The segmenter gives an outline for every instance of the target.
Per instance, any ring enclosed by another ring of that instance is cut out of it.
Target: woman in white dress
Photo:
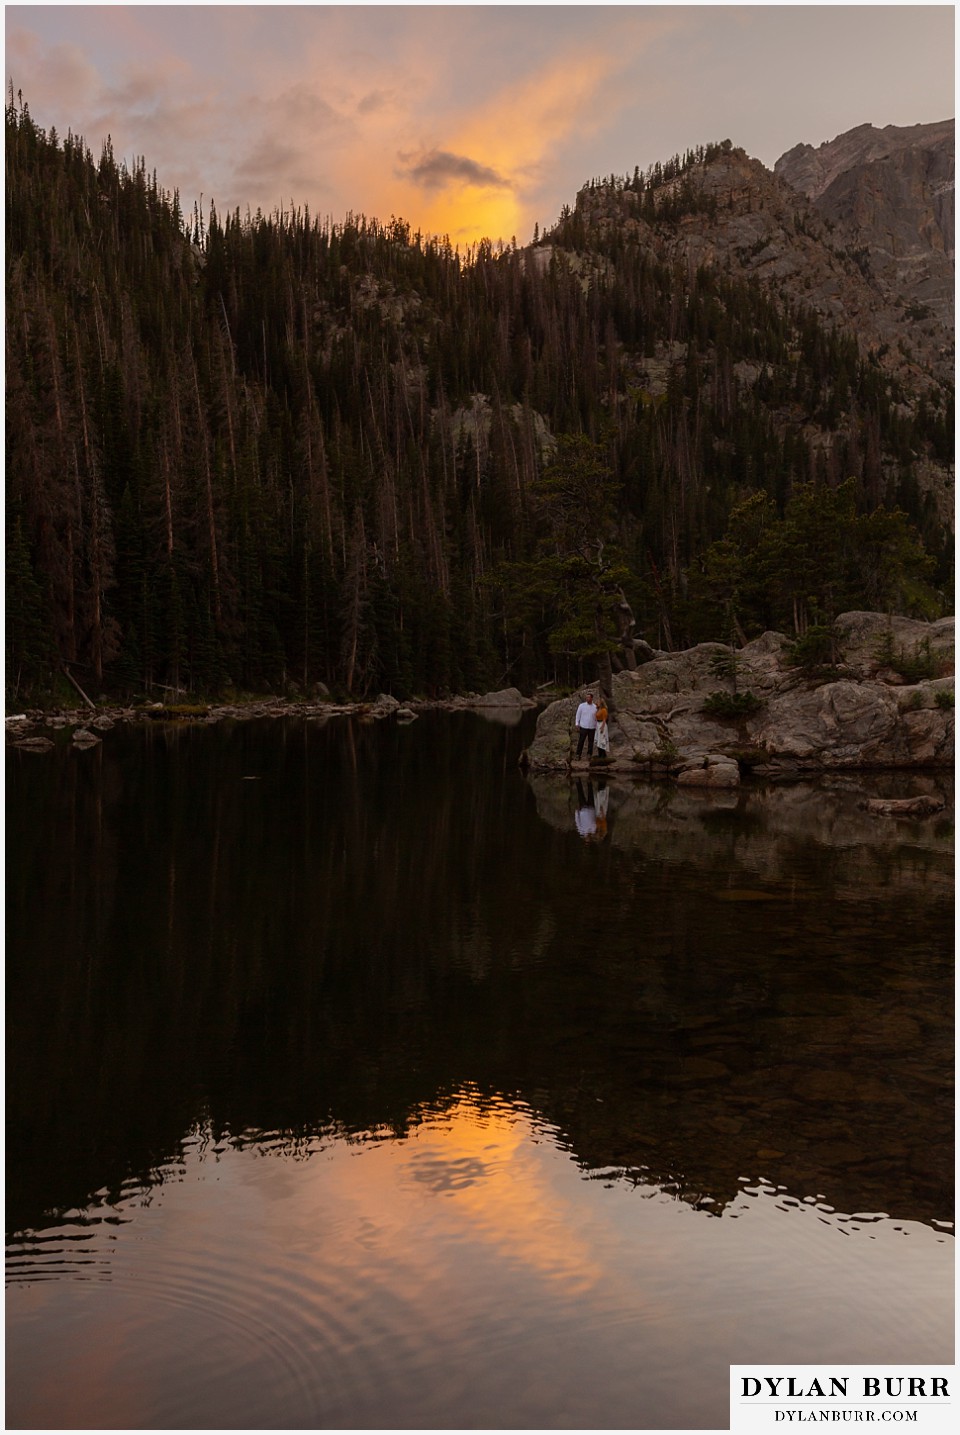
[[[606,761],[609,755],[608,711],[605,703],[602,698],[597,709],[597,722],[595,738],[598,759]]]

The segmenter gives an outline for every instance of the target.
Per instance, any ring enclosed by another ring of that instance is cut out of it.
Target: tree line
[[[615,232],[592,233],[569,212],[538,248],[477,244],[464,251],[395,219],[321,222],[308,213],[185,213],[143,161],[119,164],[108,141],[97,161],[80,137],[44,132],[12,97],[6,108],[7,700],[50,694],[63,671],[95,695],[328,689],[360,697],[383,689],[401,696],[572,681],[625,636],[623,613],[656,645],[721,636],[727,600],[710,594],[711,554],[750,497],[760,493],[780,518],[808,486],[819,504],[846,485],[856,514],[895,513],[901,565],[920,567],[895,600],[937,610],[952,557],[941,524],[913,478],[916,459],[941,453],[952,422],[943,407],[910,404],[846,337],[730,275],[679,271]],[[869,585],[854,556],[843,593],[866,606]],[[567,475],[580,483],[578,503],[560,518],[555,503]],[[599,551],[611,562],[599,601],[590,576]],[[772,601],[741,614],[746,627],[780,611]],[[714,151],[685,155],[682,167],[712,161]],[[589,573],[569,562],[582,549]]]

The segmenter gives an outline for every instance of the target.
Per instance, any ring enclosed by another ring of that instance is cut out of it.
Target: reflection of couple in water
[[[577,778],[578,807],[575,816],[575,825],[580,836],[587,842],[602,842],[607,834],[607,813],[609,794],[605,784],[599,783],[595,796],[592,781],[588,780],[586,793],[581,779]]]

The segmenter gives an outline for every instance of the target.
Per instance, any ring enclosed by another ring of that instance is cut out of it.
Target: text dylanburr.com
[[[815,1428],[838,1430],[842,1427],[875,1428],[878,1435],[883,1427],[899,1427],[926,1435],[955,1430],[958,1412],[954,1408],[955,1367],[826,1366],[737,1366],[731,1366],[730,1403],[730,1428],[732,1435],[810,1432]]]

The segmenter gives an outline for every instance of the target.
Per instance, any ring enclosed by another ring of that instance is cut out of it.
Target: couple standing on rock
[[[609,749],[609,738],[607,722],[608,711],[604,700],[601,695],[599,708],[594,702],[592,693],[588,692],[584,700],[578,706],[575,718],[575,725],[578,731],[577,760],[581,758],[585,741],[588,746],[588,759],[593,757],[594,741],[596,741],[598,757],[607,758]]]

